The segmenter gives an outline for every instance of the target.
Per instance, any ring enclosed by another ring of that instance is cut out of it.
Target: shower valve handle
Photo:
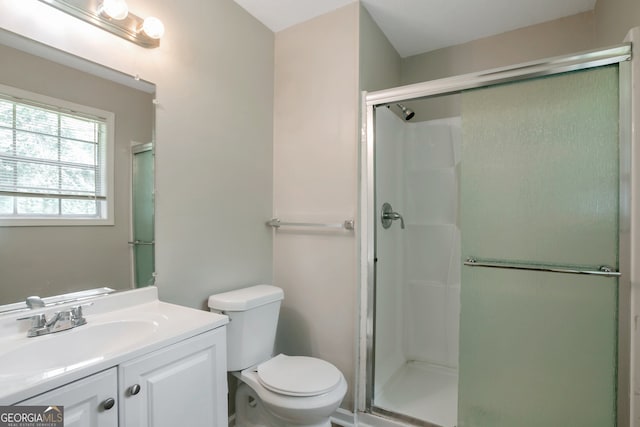
[[[401,214],[394,212],[392,207],[389,203],[385,202],[382,207],[381,220],[383,228],[388,229],[391,225],[393,220],[400,220],[401,224],[401,229],[405,228],[404,220]]]

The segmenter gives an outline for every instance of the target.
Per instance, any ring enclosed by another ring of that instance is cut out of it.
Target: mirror
[[[153,202],[154,176],[153,146],[155,109],[154,104],[155,85],[145,82],[13,34],[0,29],[0,55],[3,59],[3,65],[0,69],[0,84],[45,96],[114,113],[113,198],[113,225],[17,226],[0,226],[0,305],[21,302],[31,295],[44,297],[104,287],[120,290],[153,283]],[[12,135],[15,144],[17,131],[7,130],[3,135]],[[0,164],[3,158],[0,151]]]

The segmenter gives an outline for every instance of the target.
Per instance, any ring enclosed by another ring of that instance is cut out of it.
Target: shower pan
[[[628,173],[630,114],[629,44],[623,46],[521,65],[506,69],[365,94],[366,111],[362,199],[362,268],[359,415],[369,425],[383,424],[388,419],[407,424],[436,427],[623,426],[629,419],[629,258]],[[426,113],[439,104],[449,112],[454,104],[458,113],[450,118]],[[415,114],[409,123],[402,114],[406,109]],[[379,108],[399,104],[402,109]]]

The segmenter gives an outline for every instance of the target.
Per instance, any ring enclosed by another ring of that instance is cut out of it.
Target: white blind
[[[61,215],[97,215],[100,210],[96,202],[106,200],[106,120],[57,107],[14,98],[0,93],[0,214],[12,214]]]

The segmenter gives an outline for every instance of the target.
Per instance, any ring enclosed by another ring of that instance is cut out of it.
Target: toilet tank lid
[[[211,309],[223,311],[243,311],[273,302],[283,300],[284,296],[282,289],[274,286],[263,284],[253,286],[210,296],[208,300],[208,305]]]

